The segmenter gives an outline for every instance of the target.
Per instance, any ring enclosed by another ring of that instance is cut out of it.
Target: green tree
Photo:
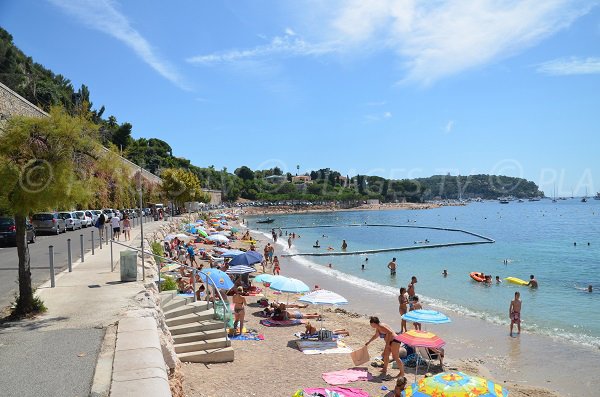
[[[3,207],[8,208],[15,218],[19,267],[19,293],[15,314],[25,314],[35,311],[33,291],[31,283],[30,258],[26,238],[26,217],[32,213],[60,207],[69,208],[78,203],[90,200],[88,182],[91,177],[91,168],[98,152],[97,129],[89,119],[83,116],[70,117],[62,108],[53,107],[48,118],[14,117],[8,121],[4,130],[0,135],[0,178],[3,182],[3,187],[0,191],[0,201]]]
[[[197,176],[193,173],[180,168],[170,168],[162,171],[161,175],[162,181],[161,189],[164,193],[166,197],[174,203],[181,205],[186,202],[199,201],[206,202],[207,198],[201,189],[201,183]]]

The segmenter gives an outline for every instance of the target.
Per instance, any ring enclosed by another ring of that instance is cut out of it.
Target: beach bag
[[[367,346],[366,345],[361,348],[352,352],[351,355],[354,365],[358,366],[363,364],[369,361],[371,359],[370,358]]]
[[[329,330],[327,330],[321,329],[320,331],[319,329],[317,336],[319,341],[329,341],[333,340],[333,332]]]

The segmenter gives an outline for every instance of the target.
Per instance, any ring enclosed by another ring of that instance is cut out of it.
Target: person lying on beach
[[[304,336],[309,336],[317,334],[318,332],[317,328],[309,321],[305,324],[305,331],[303,335]],[[350,335],[348,331],[344,329],[336,329],[331,332],[335,335],[339,335],[348,336]]]
[[[270,305],[272,308],[276,308],[280,306],[282,304],[286,306],[286,308],[304,308],[308,307],[308,304],[301,303],[303,304],[295,303],[290,304],[288,303],[284,303],[275,301],[270,304]]]
[[[389,363],[390,352],[394,360],[397,364],[400,371],[397,377],[404,377],[404,366],[399,356],[399,353],[401,342],[395,339],[397,335],[390,326],[384,323],[381,323],[378,317],[370,317],[369,321],[371,328],[375,329],[375,332],[371,339],[364,344],[366,346],[376,339],[383,337],[385,342],[385,348],[383,354],[384,363],[381,372],[382,377],[387,377],[387,371]]]
[[[275,320],[301,319],[305,318],[308,319],[319,319],[322,317],[317,313],[303,313],[298,310],[291,311],[287,310],[286,305],[282,303],[278,307],[273,310],[268,309],[270,308],[264,308],[263,313],[268,317],[270,317]]]

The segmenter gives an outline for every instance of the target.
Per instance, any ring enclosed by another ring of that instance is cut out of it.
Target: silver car
[[[110,220],[115,214],[113,210],[111,209],[103,209],[102,211],[104,214],[107,220]]]
[[[77,216],[75,212],[60,212],[59,215],[61,218],[65,220],[66,228],[73,231],[77,229],[81,229],[82,227],[82,222]]]
[[[90,226],[94,226],[96,223],[98,216],[93,210],[86,210],[85,213],[86,217],[88,217],[91,219],[91,223]]]
[[[86,214],[85,211],[75,211],[74,213],[77,218],[81,221],[83,227],[87,228],[88,226],[92,226],[92,220],[91,215],[89,218]]]
[[[47,232],[59,235],[62,232],[66,232],[66,223],[64,219],[60,217],[58,213],[54,212],[47,212],[43,213],[37,213],[32,216],[32,223],[38,233],[43,232]]]

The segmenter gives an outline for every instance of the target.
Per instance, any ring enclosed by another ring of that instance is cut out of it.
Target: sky
[[[114,115],[119,122],[132,122],[134,137],[160,138],[172,145],[174,155],[189,158],[196,166],[233,170],[245,164],[256,170],[277,167],[293,173],[328,167],[349,175],[364,174],[399,179],[443,174],[462,175],[485,173],[522,177],[537,182],[547,195],[576,195],[595,194],[600,188],[600,1],[556,0],[346,0],[240,0],[167,2],[155,0],[0,0],[0,25],[12,34],[16,45],[37,62],[70,79],[75,86],[88,85],[94,107],[106,106],[105,116]]]

